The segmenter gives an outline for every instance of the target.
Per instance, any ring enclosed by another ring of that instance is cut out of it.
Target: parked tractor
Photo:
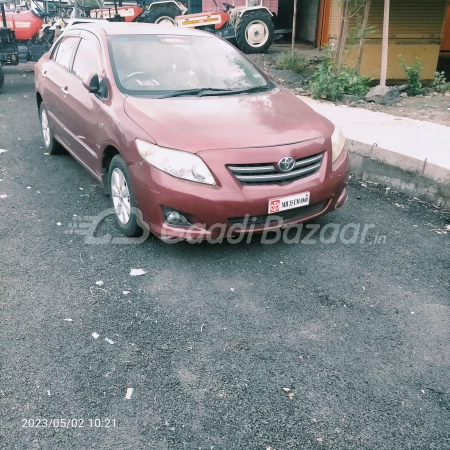
[[[122,6],[122,2],[116,0],[102,9],[91,10],[89,18],[66,19],[59,17],[54,17],[51,23],[46,23],[47,12],[35,3],[33,9],[19,10],[6,13],[4,3],[0,0],[1,9],[0,46],[0,90],[4,83],[4,76],[2,68],[5,65],[15,65],[32,61],[36,61],[46,52],[50,49],[53,42],[65,28],[75,22],[93,21],[103,19],[117,22],[130,21],[174,25],[176,16],[184,14],[187,10],[183,3],[172,0],[163,1],[139,0],[136,4],[129,6]]]
[[[141,0],[123,5],[121,0],[114,0],[103,4],[103,8],[90,10],[90,18],[80,18],[75,21],[89,21],[99,19],[120,22],[141,22],[197,28],[220,36],[225,39],[235,41],[240,49],[246,53],[259,53],[266,52],[273,42],[275,34],[291,31],[287,28],[275,30],[275,25],[282,25],[278,12],[279,4],[284,0],[234,0],[235,5],[224,3],[221,9],[214,0],[216,11],[204,12],[197,14],[186,14],[187,9],[183,2],[172,0]],[[4,3],[0,0],[1,11],[0,46],[0,90],[4,82],[3,66],[36,61],[48,50],[64,28],[72,23],[74,19],[65,19],[59,10],[59,16],[54,17],[52,23],[47,23],[48,12],[35,3],[33,9],[5,13]],[[206,10],[210,0],[203,0],[203,5]]]
[[[44,22],[44,16],[40,10],[28,10],[18,13],[6,13],[4,3],[0,2],[1,19],[0,38],[0,90],[4,83],[4,76],[2,68],[5,65],[16,65],[20,62],[36,61],[51,47],[51,43],[46,41],[46,36],[40,35],[40,31]]]
[[[121,0],[117,9],[117,13],[124,18],[124,22],[141,22],[168,25],[174,25],[176,16],[184,15],[187,9],[183,3],[172,0],[139,0],[136,5],[132,5],[122,6]],[[95,18],[110,19],[113,12],[115,15],[115,9],[105,6],[101,9],[94,9],[90,11],[90,17]]]
[[[177,16],[175,19],[178,26],[183,27],[197,28],[218,35],[223,38],[229,40],[235,40],[239,49],[245,53],[261,53],[266,52],[273,42],[275,34],[274,13],[268,7],[263,4],[263,0],[245,0],[245,4],[241,6],[235,6],[227,3],[223,3],[223,8],[219,9],[215,1],[217,11],[207,12]]]

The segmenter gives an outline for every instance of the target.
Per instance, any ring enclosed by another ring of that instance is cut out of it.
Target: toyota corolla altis
[[[145,226],[161,238],[211,238],[225,227],[233,233],[245,233],[290,226],[333,211],[346,201],[349,160],[342,131],[289,92],[278,87],[238,50],[218,37],[199,31],[156,25],[100,22],[76,25],[62,35],[49,52],[40,59],[35,68],[36,94],[45,146],[48,152],[55,155],[63,148],[71,153],[91,174],[105,185],[105,191],[110,195],[118,226],[127,236],[137,236]]]

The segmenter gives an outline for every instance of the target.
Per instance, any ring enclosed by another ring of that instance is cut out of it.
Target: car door
[[[98,125],[98,119],[104,98],[100,95],[90,93],[83,84],[91,74],[97,74],[101,80],[104,76],[104,72],[99,41],[91,32],[82,32],[80,41],[75,54],[70,72],[71,76],[67,80],[65,88],[61,92],[61,101],[63,109],[61,119],[70,134],[71,143],[70,148],[75,157],[90,171],[99,178],[101,172],[101,159],[99,153],[100,144],[103,134]]]
[[[43,90],[42,95],[49,117],[49,121],[52,133],[57,139],[67,146],[68,145],[67,138],[61,118],[63,106],[61,102],[61,93],[67,83],[67,79],[71,76],[69,72],[72,64],[74,54],[80,39],[78,35],[68,35],[61,39],[54,48],[48,63],[42,66],[43,84]]]

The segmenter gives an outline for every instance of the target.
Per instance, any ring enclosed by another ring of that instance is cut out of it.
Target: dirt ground
[[[372,103],[366,103],[356,106],[376,111],[388,113],[397,116],[433,122],[443,125],[450,126],[450,97],[435,93],[438,95],[420,97],[402,98],[393,106],[380,105],[376,105]]]
[[[355,107],[368,109],[379,112],[383,112],[400,117],[405,117],[420,120],[428,121],[444,125],[450,126],[450,93],[446,95],[438,93],[432,93],[434,94],[416,97],[400,98],[393,106],[385,105],[380,105],[365,102],[360,104],[355,105]],[[271,75],[277,84],[290,89],[301,88],[307,88],[308,79],[312,72],[315,62],[313,58],[312,62],[312,66],[308,67],[305,74],[300,74],[287,70],[277,70],[275,64],[277,58],[285,48],[273,46],[267,54],[261,54],[249,55],[250,59],[262,69]]]

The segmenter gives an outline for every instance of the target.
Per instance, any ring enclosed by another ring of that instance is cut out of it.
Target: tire
[[[236,26],[236,38],[237,44],[240,50],[247,54],[256,53],[265,53],[273,43],[275,28],[271,16],[266,12],[262,10],[257,10],[255,11],[249,11],[245,13]],[[263,36],[260,40],[261,34],[263,32]]]
[[[110,198],[111,204],[114,209],[115,213],[116,222],[119,228],[126,236],[135,237],[142,235],[143,230],[138,224],[138,218],[134,212],[136,209],[136,202],[131,183],[128,168],[120,155],[115,155],[111,161],[108,172],[108,190],[110,194]]]
[[[65,153],[65,151],[60,143],[56,141],[51,132],[49,127],[48,118],[48,114],[44,102],[41,102],[39,109],[39,116],[41,124],[41,130],[45,148],[48,153],[52,155],[56,155],[60,154]]]
[[[2,68],[0,65],[0,90],[3,87],[4,83],[4,73]]]
[[[169,6],[157,6],[159,7],[154,7],[147,11],[143,14],[140,21],[147,23],[170,25],[168,22],[171,21],[171,25],[175,25],[175,17],[181,13],[174,8]],[[166,21],[166,23],[163,22]]]

